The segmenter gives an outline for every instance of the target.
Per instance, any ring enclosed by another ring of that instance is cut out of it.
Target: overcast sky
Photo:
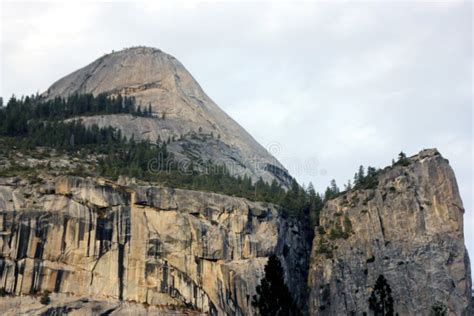
[[[210,97],[283,162],[300,183],[312,182],[321,191],[333,177],[341,185],[351,178],[360,164],[384,167],[402,150],[411,155],[424,148],[437,147],[455,170],[466,210],[465,231],[468,247],[474,259],[473,158],[472,5],[468,2],[315,2],[282,3],[209,1],[187,4],[176,1],[131,3],[121,2],[71,2],[67,4],[39,2],[1,1],[1,44],[0,95],[4,97],[41,92],[57,79],[91,62],[104,54],[130,46],[145,45],[159,48],[179,59],[198,81]]]

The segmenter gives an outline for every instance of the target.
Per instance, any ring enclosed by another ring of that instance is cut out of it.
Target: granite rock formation
[[[307,267],[310,250],[306,232],[297,221],[282,218],[275,206],[217,194],[150,186],[118,184],[102,179],[86,179],[78,177],[65,176],[33,181],[17,178],[0,178],[0,286],[9,294],[28,295],[47,291],[102,300],[110,299],[160,306],[172,306],[191,309],[213,315],[252,315],[251,301],[269,255],[276,253],[281,256],[289,287],[296,298],[303,304]]]
[[[169,147],[171,151],[181,157],[196,158],[192,150],[195,139],[208,138],[199,143],[199,152],[197,158],[208,159],[217,164],[226,164],[233,175],[248,175],[255,181],[261,177],[269,183],[274,179],[286,187],[290,182],[291,178],[285,168],[246,131],[215,104],[205,93],[193,77],[178,60],[158,49],[146,47],[135,47],[106,55],[54,83],[42,96],[46,98],[65,97],[74,94],[86,93],[130,96],[135,98],[137,106],[144,108],[151,106],[154,118],[134,117],[127,115],[110,115],[81,117],[82,122],[86,125],[112,126],[121,130],[123,135],[137,139],[148,139],[153,142],[159,140],[182,140]],[[209,141],[210,134],[213,140]]]
[[[446,160],[435,150],[425,150],[412,157],[404,164],[386,168],[380,172],[376,188],[346,192],[326,204],[321,214],[320,226],[315,229],[309,276],[310,297],[309,304],[311,315],[361,315],[369,312],[368,300],[378,275],[384,275],[391,287],[395,310],[400,315],[428,315],[432,306],[437,302],[446,305],[450,315],[467,315],[471,297],[471,280],[469,258],[464,244],[463,227],[463,217],[464,211],[453,171]]]

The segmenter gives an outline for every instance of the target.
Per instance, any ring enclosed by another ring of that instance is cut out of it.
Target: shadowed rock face
[[[464,245],[463,226],[464,211],[453,171],[446,160],[435,150],[425,150],[410,159],[410,165],[389,167],[383,170],[378,178],[379,184],[375,189],[348,192],[327,203],[321,215],[321,228],[315,229],[309,276],[311,292],[309,303],[311,313],[325,315],[358,315],[369,311],[368,300],[378,275],[383,274],[391,287],[395,309],[400,315],[428,315],[433,304],[437,301],[445,304],[452,315],[468,315],[471,293],[471,280],[469,258]],[[347,239],[331,236],[330,231],[338,225],[349,234]]]
[[[162,306],[171,305],[195,310],[214,315],[252,315],[251,301],[269,255],[276,253],[281,257],[290,289],[300,303],[304,304],[305,283],[310,247],[307,234],[300,224],[280,217],[273,205],[248,201],[244,199],[209,193],[148,186],[121,186],[104,180],[73,177],[62,177],[43,183],[32,183],[28,181],[0,177],[0,284],[7,292],[19,295],[48,291],[101,300],[113,299]]]
[[[144,107],[151,106],[155,118],[133,117],[129,115],[116,115],[81,117],[85,125],[95,124],[120,128],[125,136],[131,137],[133,135],[135,139],[166,140],[174,137],[178,138],[195,133],[213,135],[221,150],[212,150],[213,146],[202,144],[203,156],[209,156],[215,161],[227,163],[233,174],[249,175],[256,181],[260,177],[269,182],[275,179],[285,186],[291,180],[285,168],[260,145],[237,123],[218,107],[204,92],[199,85],[181,63],[173,57],[157,49],[144,47],[137,47],[106,55],[87,66],[57,81],[42,95],[47,98],[64,97],[76,93],[91,93],[96,95],[101,93],[126,95],[135,97],[137,105]],[[173,148],[175,153],[181,154],[186,152],[181,144]]]

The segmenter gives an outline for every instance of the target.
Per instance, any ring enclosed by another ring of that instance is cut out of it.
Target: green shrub
[[[344,218],[344,223],[343,221],[344,227],[344,232],[348,235],[350,235],[352,232],[352,224],[350,218],[346,215]]]
[[[318,228],[318,232],[320,235],[324,235],[326,232],[323,226],[319,226]]]
[[[49,296],[50,292],[46,290],[43,294],[40,299],[40,303],[44,305],[46,305],[50,304],[51,300]]]
[[[350,232],[346,230],[343,230],[340,224],[338,223],[336,223],[330,230],[329,234],[329,238],[332,240],[343,238],[345,239],[349,238]],[[350,230],[352,230],[352,226],[350,223]],[[344,223],[345,225],[347,224],[345,223]]]
[[[329,259],[333,257],[333,250],[331,246],[323,239],[319,239],[318,244],[316,249],[319,254],[324,254]]]

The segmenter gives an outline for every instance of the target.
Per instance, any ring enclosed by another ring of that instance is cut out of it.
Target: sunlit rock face
[[[321,215],[321,228],[315,229],[309,276],[310,296],[309,303],[311,314],[328,315],[359,315],[369,312],[368,300],[378,275],[383,274],[391,287],[395,310],[400,315],[429,315],[432,306],[437,302],[445,303],[451,315],[469,315],[468,309],[471,297],[471,280],[469,258],[464,245],[463,226],[464,211],[454,174],[448,162],[435,150],[425,150],[409,159],[408,165],[387,167],[379,174],[377,187],[373,189],[350,191],[327,203]],[[337,224],[348,235],[337,237],[330,232]]]
[[[268,256],[275,253],[281,257],[288,283],[295,298],[303,305],[309,252],[308,234],[301,225],[292,220],[281,218],[273,205],[216,194],[150,186],[122,185],[103,180],[65,176],[40,182],[8,178],[0,180],[0,250],[0,282],[7,292],[22,295],[48,291],[78,296],[91,297],[97,300],[113,299],[159,306],[177,306],[215,315],[253,315],[251,303],[257,285],[261,279]]]

